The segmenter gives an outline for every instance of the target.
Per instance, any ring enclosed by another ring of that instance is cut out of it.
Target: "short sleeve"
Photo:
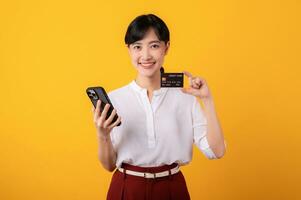
[[[207,132],[207,120],[203,111],[201,107],[199,102],[198,102],[196,97],[194,97],[192,109],[193,127],[193,131],[194,137],[193,135],[195,145],[199,148],[204,155],[209,159],[217,159],[216,155],[214,153],[210,147],[206,136]]]

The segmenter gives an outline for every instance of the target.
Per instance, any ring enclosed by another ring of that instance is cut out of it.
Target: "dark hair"
[[[147,31],[151,28],[153,28],[159,40],[165,42],[165,44],[169,41],[170,37],[168,28],[162,19],[153,14],[148,14],[146,15],[141,15],[137,17],[129,24],[125,37],[125,42],[128,46],[133,43],[139,40],[143,39]]]

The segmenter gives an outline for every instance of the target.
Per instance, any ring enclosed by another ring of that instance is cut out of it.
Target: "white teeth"
[[[139,64],[145,67],[148,67],[154,65],[156,63],[152,62],[154,63],[141,63]]]

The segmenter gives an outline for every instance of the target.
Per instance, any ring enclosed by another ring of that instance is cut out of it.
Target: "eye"
[[[141,47],[137,45],[136,45],[132,47],[134,50],[139,50]]]
[[[150,47],[156,49],[160,47],[158,44],[155,44]]]

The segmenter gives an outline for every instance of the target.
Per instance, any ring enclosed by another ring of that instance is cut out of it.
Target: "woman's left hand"
[[[189,79],[189,88],[181,88],[182,92],[193,95],[202,99],[206,99],[211,97],[211,94],[208,86],[206,80],[200,77],[195,76],[195,77],[190,73],[187,71],[183,71],[183,72]]]

